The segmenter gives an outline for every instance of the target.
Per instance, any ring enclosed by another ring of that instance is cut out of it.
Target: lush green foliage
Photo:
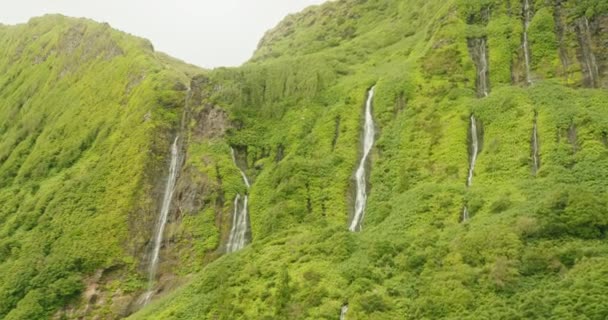
[[[177,211],[169,228],[161,275],[187,276],[188,283],[130,317],[137,319],[336,319],[343,304],[349,303],[348,319],[575,319],[605,319],[608,315],[608,247],[605,242],[608,229],[608,93],[604,90],[580,88],[583,76],[577,60],[578,40],[572,24],[584,15],[594,24],[608,12],[602,1],[566,1],[560,3],[534,1],[534,16],[529,29],[534,85],[524,86],[521,40],[523,29],[520,1],[343,0],[324,4],[289,17],[265,36],[251,61],[238,68],[221,68],[195,78],[181,134],[189,145],[180,179]],[[17,55],[38,61],[38,52],[49,53],[38,66],[23,58],[19,68],[9,67],[11,55],[0,62],[5,71],[0,79],[1,108],[0,177],[0,277],[0,314],[12,320],[44,317],[61,305],[74,304],[87,279],[98,268],[111,275],[104,290],[134,296],[142,290],[143,273],[137,273],[154,214],[153,185],[161,182],[169,129],[178,127],[183,85],[176,84],[193,69],[151,52],[146,43],[86,22],[82,23],[119,43],[120,55],[106,38],[62,56],[57,50],[73,22],[50,20],[0,29],[0,45]],[[353,205],[353,174],[359,158],[363,106],[367,89],[376,84],[373,112],[379,132],[371,160],[370,193],[363,232],[351,234],[346,227]],[[222,256],[235,194],[246,192],[238,169],[231,161],[230,146],[253,183],[249,195],[253,243],[238,253]],[[476,70],[467,46],[468,37],[487,37],[491,94],[482,100],[475,97]],[[480,120],[482,146],[471,188],[464,187],[468,171],[468,126],[471,112]],[[532,171],[532,133],[537,114],[541,170]],[[211,132],[210,118],[222,123],[228,132]],[[468,222],[460,222],[465,204],[472,215]],[[134,88],[129,85],[133,75],[146,74]],[[194,193],[201,205],[184,206]],[[89,45],[104,54],[87,55]],[[101,310],[96,314],[111,317],[111,311]],[[554,31],[567,25],[561,37]]]
[[[252,61],[240,68],[215,70],[209,77],[222,86],[209,100],[227,109],[235,124],[222,150],[228,151],[226,143],[247,151],[248,173],[253,179],[250,207],[254,241],[251,247],[208,264],[190,284],[139,313],[132,319],[283,319],[336,319],[344,302],[350,303],[348,319],[541,319],[606,318],[607,284],[601,275],[608,272],[606,185],[608,177],[608,93],[600,90],[574,89],[580,85],[580,69],[571,70],[568,78],[562,76],[552,3],[537,1],[529,31],[535,84],[529,88],[515,85],[523,79],[521,3],[510,1],[405,1],[372,0],[332,2],[292,16],[266,35]],[[380,130],[372,160],[371,191],[363,233],[353,234],[345,231],[352,204],[352,175],[356,167],[365,92],[373,84],[377,84],[374,113]],[[481,101],[474,97],[475,69],[467,48],[466,36],[488,36],[492,94]],[[471,189],[464,189],[468,167],[467,130],[471,111],[483,125],[483,144]],[[534,113],[538,114],[541,169],[533,175],[531,142]],[[585,4],[574,1],[562,5],[570,24]],[[465,203],[473,217],[467,224],[459,222]],[[565,35],[570,49],[577,46],[575,34]],[[201,151],[196,157],[228,157]],[[232,181],[239,187],[238,172],[234,169]],[[487,21],[482,11],[488,9],[491,13]]]
[[[179,74],[166,67],[162,59],[156,58],[149,42],[111,30],[108,25],[56,16],[32,19],[28,24],[2,28],[0,32],[0,140],[0,319],[46,319],[60,307],[75,300],[84,289],[85,279],[99,269],[120,269],[121,289],[127,292],[136,290],[143,285],[136,269],[141,258],[141,247],[149,236],[149,231],[135,229],[136,224],[151,225],[146,220],[135,223],[139,212],[154,207],[149,199],[156,181],[152,176],[164,166],[166,134],[176,122],[184,93],[173,89]]]

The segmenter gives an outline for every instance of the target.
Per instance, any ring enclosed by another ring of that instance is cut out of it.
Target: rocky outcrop
[[[223,187],[223,180],[217,160],[213,157],[192,153],[188,146],[192,143],[202,143],[223,138],[231,125],[226,112],[218,106],[210,102],[209,95],[213,90],[210,80],[204,76],[196,76],[191,81],[183,117],[180,135],[183,139],[182,151],[183,161],[178,179],[176,183],[173,200],[166,227],[165,240],[160,253],[161,257],[158,272],[157,295],[171,290],[180,283],[176,273],[179,266],[193,263],[203,264],[198,258],[203,254],[205,261],[215,259],[221,251],[219,247],[207,252],[196,254],[197,260],[193,262],[192,250],[201,242],[207,239],[201,239],[199,234],[193,234],[185,222],[200,219],[201,215],[208,214],[210,208],[215,215],[214,224],[220,235],[225,236],[221,231],[229,227],[225,223],[226,202]],[[205,168],[211,168],[211,173],[200,169],[201,163]]]
[[[53,319],[90,319],[94,320],[111,319],[122,319],[135,311],[134,301],[136,300],[137,296],[135,292],[125,292],[119,289],[113,289],[111,284],[115,281],[126,281],[125,273],[116,268],[99,269],[91,276],[83,281],[85,288],[79,300],[59,311],[53,317]]]
[[[231,126],[227,114],[224,110],[208,101],[208,94],[210,91],[210,80],[204,76],[198,76],[192,79],[190,89],[190,95],[187,103],[188,107],[185,113],[184,123],[195,123],[191,129],[189,139],[197,142],[224,137],[227,131]],[[176,212],[176,217],[186,214],[195,214],[210,203],[208,196],[213,193],[218,192],[218,195],[222,195],[221,187],[222,183],[221,174],[217,173],[217,181],[211,182],[208,177],[201,174],[199,170],[189,165],[188,160],[189,156],[186,151],[186,161],[179,179],[177,183],[174,209]],[[211,164],[212,159],[200,159],[206,163]],[[221,190],[217,190],[213,185],[219,185]]]
[[[555,25],[555,29],[556,37],[558,41],[558,52],[562,68],[560,73],[564,77],[567,83],[571,75],[571,60],[569,54],[567,45],[566,32],[567,27],[564,21],[565,18],[562,6],[562,1],[556,1],[553,12]]]
[[[227,115],[225,111],[214,105],[210,104],[204,107],[195,117],[197,119],[195,128],[193,130],[194,135],[199,139],[210,139],[224,136],[225,133],[229,126]]]
[[[596,59],[596,62],[598,70],[598,74],[597,87],[604,88],[608,88],[608,15],[603,15],[595,18],[590,22],[591,40],[591,46]]]
[[[555,25],[555,33],[558,41],[559,57],[562,66],[560,74],[570,83],[570,79],[576,79],[577,85],[581,85],[589,88],[608,88],[608,15],[601,14],[590,17],[583,15],[578,15],[568,9],[562,0],[555,2],[553,10]],[[580,71],[580,78],[572,76]]]

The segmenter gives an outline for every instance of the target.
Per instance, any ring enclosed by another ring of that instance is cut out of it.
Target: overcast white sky
[[[13,24],[26,22],[32,17],[50,13],[59,13],[70,16],[91,18],[97,21],[110,23],[113,27],[132,34],[150,39],[153,43],[156,49],[186,61],[203,67],[236,66],[246,61],[251,55],[265,31],[273,27],[287,14],[297,12],[310,5],[319,4],[325,0],[0,0],[0,23]]]

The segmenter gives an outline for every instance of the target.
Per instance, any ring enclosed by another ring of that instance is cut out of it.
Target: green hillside
[[[149,43],[89,21],[50,16],[32,20],[26,25],[0,27],[0,48],[10,53],[0,57],[0,276],[0,319],[120,319],[339,319],[342,306],[348,305],[346,319],[599,319],[608,318],[608,23],[608,5],[604,0],[508,1],[341,0],[327,3],[290,16],[265,35],[252,59],[241,67],[203,71],[153,51]],[[152,303],[144,307],[138,301],[146,288],[151,241],[166,181],[170,144],[177,135],[183,159],[163,239]],[[368,164],[368,196],[362,231],[352,233],[347,229],[354,213],[357,169],[362,153],[361,141],[367,92],[373,85],[376,140]],[[228,254],[236,213],[248,195],[249,246]],[[470,161],[477,159],[469,180]],[[252,185],[248,189],[239,168]]]
[[[151,199],[164,175],[166,151],[171,132],[179,121],[186,89],[181,83],[183,76],[168,65],[168,59],[155,56],[150,42],[111,30],[108,25],[57,16],[47,16],[31,20],[28,24],[1,28],[0,45],[3,53],[0,60],[0,319],[44,319],[76,299],[92,281],[94,274],[103,272],[103,281],[113,280],[113,289],[129,294],[144,286],[145,277],[137,271],[155,216],[144,214],[157,206]]]

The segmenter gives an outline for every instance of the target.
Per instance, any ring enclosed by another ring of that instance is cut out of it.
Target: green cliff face
[[[173,136],[182,136],[184,158],[164,239],[153,303],[131,315],[132,319],[338,319],[341,307],[348,304],[347,319],[603,319],[608,317],[608,244],[608,6],[602,0],[540,1],[479,0],[475,1],[345,0],[326,3],[289,17],[265,35],[251,61],[240,67],[201,71],[154,52],[149,44],[92,22],[58,17],[37,18],[26,25],[0,28],[0,47],[7,53],[0,61],[0,312],[5,319],[68,318],[121,318],[139,309],[137,300],[146,289],[146,267]],[[355,201],[355,171],[359,163],[366,91],[374,85],[376,139],[368,167],[368,200],[362,232],[348,232]],[[233,223],[235,197],[248,194],[250,244],[236,253],[225,254]],[[467,186],[473,140],[480,142],[471,184]],[[477,139],[471,133],[471,114],[476,119]],[[251,180],[251,188],[246,188],[240,170]]]
[[[129,295],[139,290],[145,277],[137,272],[154,224],[155,196],[165,170],[166,142],[177,123],[183,106],[185,87],[180,85],[180,75],[161,57],[156,57],[149,42],[114,31],[106,25],[58,16],[47,16],[31,20],[28,24],[0,28],[0,137],[0,319],[40,319],[49,317],[63,306],[73,302],[87,289],[90,299],[97,289]],[[107,308],[120,313],[127,307],[107,296],[105,302]]]

